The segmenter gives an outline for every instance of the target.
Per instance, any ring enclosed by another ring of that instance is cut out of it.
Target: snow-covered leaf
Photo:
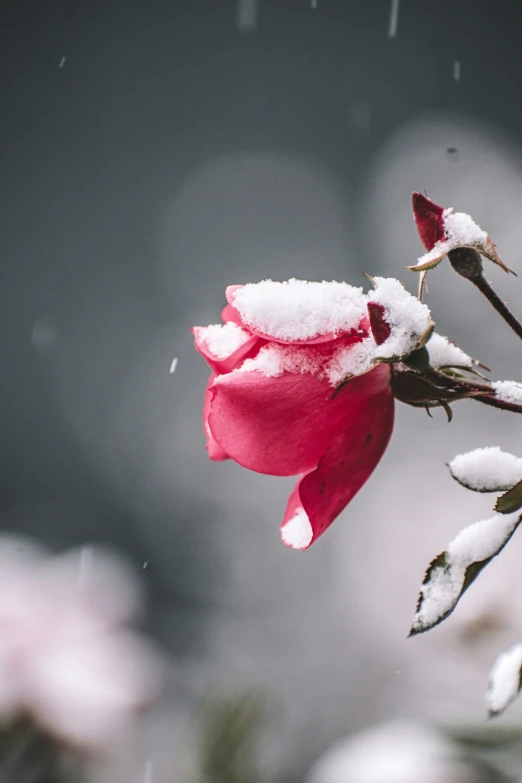
[[[428,630],[443,621],[452,613],[461,597],[485,566],[504,548],[522,519],[519,514],[504,515],[496,514],[491,518],[477,522],[463,529],[444,551],[434,559],[428,568],[423,581],[412,626],[410,632],[410,637]]]
[[[511,513],[522,508],[522,480],[521,480],[504,494],[499,497],[495,506],[495,510],[500,513],[505,514]]]
[[[522,685],[522,644],[517,644],[501,653],[496,659],[490,671],[488,689],[486,695],[486,701],[489,717],[501,714],[511,702],[517,697]]]
[[[453,478],[466,488],[479,492],[505,492],[522,480],[522,459],[495,446],[491,447],[481,448],[456,456],[448,465]],[[520,500],[520,506],[514,506],[505,510],[514,511],[522,505],[522,494]],[[502,511],[497,506],[496,511]]]
[[[426,346],[429,352],[430,362],[431,366],[437,369],[446,367],[463,368],[472,371],[474,362],[472,358],[461,349],[445,337],[435,332],[433,332]]]

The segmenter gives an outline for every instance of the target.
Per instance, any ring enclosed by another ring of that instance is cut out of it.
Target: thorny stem
[[[513,412],[522,413],[522,405],[504,401],[492,395],[492,387],[487,383],[482,383],[474,380],[472,381],[466,381],[463,385],[467,385],[477,391],[482,390],[487,393],[483,395],[480,394],[470,395],[469,398],[493,407],[499,409]]]
[[[483,275],[483,270],[482,261],[478,252],[470,248],[459,248],[448,253],[449,259],[454,270],[461,276],[471,281],[488,300],[493,307],[501,316],[521,340],[522,338],[522,325],[492,288]]]
[[[518,337],[522,339],[522,325],[496,293],[484,277],[483,276],[473,281],[476,286],[484,295],[501,316],[517,335]]]
[[[503,401],[495,397],[491,396],[475,396],[470,399],[473,399],[496,408],[509,411],[514,412],[522,413],[522,406],[515,403],[511,403]]]

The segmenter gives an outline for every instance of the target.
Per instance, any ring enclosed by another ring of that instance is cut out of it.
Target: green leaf
[[[407,366],[417,370],[421,371],[425,369],[429,366],[430,360],[429,354],[427,348],[423,346],[410,354],[410,355],[403,360]]]
[[[515,514],[508,516],[497,514],[492,518],[475,523],[463,529],[447,548],[430,563],[423,580],[411,629],[409,635],[413,636],[431,629],[447,618],[454,610],[463,594],[492,559],[501,552],[522,520],[522,516]]]
[[[199,755],[202,780],[208,783],[251,783],[259,778],[257,770],[256,747],[258,736],[267,716],[267,701],[264,692],[250,687],[251,689],[223,691],[208,697],[203,704],[199,724]]]
[[[522,481],[521,481],[504,494],[498,498],[494,509],[499,513],[506,514],[514,512],[522,508]]]

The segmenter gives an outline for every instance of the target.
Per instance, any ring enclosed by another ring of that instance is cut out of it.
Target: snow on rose
[[[435,331],[430,311],[421,301],[426,273],[447,255],[452,268],[480,291],[518,337],[522,338],[522,324],[483,275],[482,255],[510,273],[488,235],[468,214],[441,207],[419,192],[413,193],[413,211],[418,233],[427,253],[408,269],[420,272],[419,298],[412,297],[395,278],[368,277],[372,287],[369,293],[343,282],[274,281],[228,286],[221,324],[193,328],[196,348],[212,368],[203,404],[203,422],[209,456],[214,460],[232,459],[245,468],[268,475],[301,475],[288,501],[281,526],[282,541],[295,549],[306,550],[332,523],[372,474],[386,449],[393,429],[395,400],[426,410],[442,406],[451,422],[453,402],[470,399],[507,411],[522,413],[522,383],[515,381],[491,381],[482,374],[489,369]],[[429,565],[421,585],[410,636],[426,632],[450,616],[464,593],[484,569],[504,549],[522,522],[522,460],[495,447],[486,447],[455,457],[449,465],[452,476],[466,488],[481,492],[499,492],[494,516],[467,526]],[[500,655],[493,667],[487,699],[490,715],[500,713],[519,693],[522,680],[521,644]]]
[[[385,451],[394,425],[394,398],[427,408],[470,395],[470,389],[441,371],[448,365],[470,369],[473,361],[443,336],[434,335],[430,309],[408,293],[397,279],[375,277],[369,294],[346,283],[293,280],[229,286],[226,293],[228,302],[222,313],[222,324],[193,328],[196,348],[207,361],[212,371],[205,394],[203,420],[209,456],[214,460],[232,459],[245,468],[264,474],[286,476],[302,474],[288,501],[281,528],[282,542],[296,549],[306,549],[329,527],[371,475]],[[434,363],[430,366],[428,341],[434,336]],[[432,374],[427,378],[415,368],[421,362]],[[424,382],[421,399],[417,399],[419,378]],[[485,385],[481,394],[490,393]]]

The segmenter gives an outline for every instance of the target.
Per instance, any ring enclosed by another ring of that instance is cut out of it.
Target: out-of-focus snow
[[[427,725],[410,721],[391,721],[356,735],[333,746],[318,760],[306,778],[306,783],[471,783],[475,780],[469,767],[459,760],[455,748],[442,734]]]
[[[515,699],[519,692],[521,683],[522,663],[522,644],[517,644],[500,654],[495,661],[490,672],[490,678],[486,698],[487,708],[491,714],[496,714],[501,712]]]

